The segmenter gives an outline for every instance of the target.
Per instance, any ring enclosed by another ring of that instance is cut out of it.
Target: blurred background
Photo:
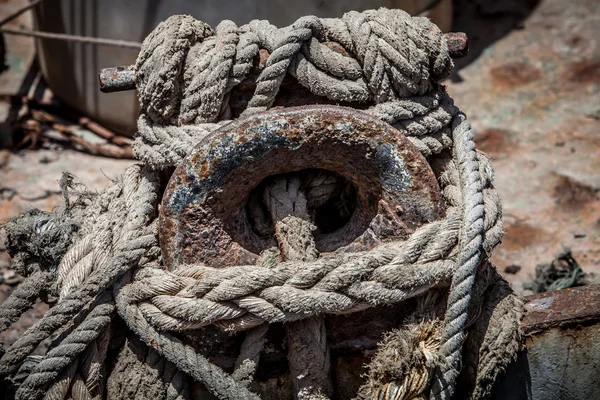
[[[135,92],[100,93],[97,75],[99,69],[134,63],[137,53],[136,47],[157,24],[172,14],[188,13],[214,26],[223,19],[231,19],[240,25],[258,17],[283,27],[303,15],[313,14],[323,17],[339,17],[346,11],[381,7],[402,8],[414,15],[428,16],[445,31],[465,32],[469,36],[470,54],[456,62],[455,71],[445,83],[451,96],[472,121],[478,147],[492,157],[496,171],[496,185],[503,199],[505,237],[493,256],[493,262],[520,295],[595,282],[600,272],[600,27],[600,0],[298,0],[291,2],[284,0],[36,0],[0,0],[0,184],[0,223],[31,207],[49,210],[62,205],[58,181],[63,171],[69,171],[91,189],[103,189],[132,162],[130,145],[138,110]],[[0,303],[22,279],[11,268],[0,229]],[[0,335],[0,339],[8,347],[22,331],[47,310],[42,303],[26,315],[15,328]],[[61,40],[62,34],[122,41],[119,47]],[[27,6],[31,8],[6,22],[6,18]],[[40,31],[57,37],[39,39]]]

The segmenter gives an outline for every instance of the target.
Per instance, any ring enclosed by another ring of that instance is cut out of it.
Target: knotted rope
[[[0,374],[14,374],[39,343],[59,331],[49,351],[19,387],[17,399],[40,399],[45,391],[59,399],[75,392],[100,398],[106,377],[98,367],[105,362],[107,342],[122,346],[111,328],[115,311],[143,345],[134,341],[125,358],[147,345],[150,356],[166,360],[158,375],[166,384],[153,386],[153,395],[176,399],[188,392],[178,371],[183,371],[220,399],[258,398],[249,387],[264,341],[267,324],[282,322],[314,336],[321,356],[313,364],[326,374],[328,359],[320,326],[322,315],[347,313],[384,304],[396,304],[434,290],[449,290],[444,318],[423,331],[413,328],[389,338],[382,346],[381,355],[396,345],[414,350],[424,334],[431,348],[414,360],[428,360],[417,368],[419,376],[412,376],[409,367],[396,368],[397,360],[389,363],[386,374],[376,373],[360,395],[399,399],[415,396],[446,399],[452,397],[461,366],[461,352],[468,326],[476,324],[488,283],[478,283],[476,275],[490,268],[486,260],[502,236],[500,200],[492,185],[493,171],[487,157],[476,151],[470,126],[438,81],[447,76],[453,65],[441,32],[425,18],[412,18],[402,11],[384,9],[346,13],[342,19],[302,18],[289,27],[278,29],[263,20],[239,27],[225,20],[215,30],[189,16],[175,16],[160,24],[145,40],[136,65],[137,85],[142,110],[133,149],[141,163],[128,168],[122,179],[101,193],[82,195],[78,213],[68,208],[63,216],[47,216],[50,221],[65,219],[79,228],[68,237],[71,247],[58,249],[44,267],[54,279],[51,287],[57,301],[46,315],[11,346],[0,360]],[[319,255],[311,251],[311,239],[303,224],[275,225],[280,250],[263,254],[256,265],[214,268],[203,265],[178,265],[167,269],[161,264],[157,227],[157,208],[162,195],[166,167],[177,166],[198,141],[236,116],[233,101],[243,83],[253,87],[253,96],[246,98],[241,116],[271,108],[288,73],[313,94],[348,104],[366,103],[366,112],[394,126],[409,138],[435,168],[446,206],[445,217],[418,228],[407,240],[385,243],[368,252]],[[179,335],[211,325],[227,331],[248,331],[234,373],[229,375]],[[488,394],[495,377],[515,357],[519,341],[520,302],[515,298],[510,308],[485,310],[512,322],[493,332],[496,345],[480,350],[494,355],[485,377],[476,381],[478,395]],[[31,284],[25,283],[20,299],[0,305],[0,327],[7,328],[45,286],[39,283],[40,272],[35,272]],[[327,377],[310,372],[305,386],[294,367],[304,365],[290,359],[297,398],[317,399],[329,395]],[[25,260],[32,272],[40,261],[39,249],[13,245],[8,247],[16,260]],[[110,377],[109,393],[125,393],[117,377]],[[55,233],[54,228],[42,232],[32,224],[28,238]],[[305,337],[289,336],[290,347],[302,348]],[[337,42],[345,52],[336,52],[324,42]],[[263,65],[256,61],[264,51],[269,53]],[[136,363],[122,361],[122,369]]]

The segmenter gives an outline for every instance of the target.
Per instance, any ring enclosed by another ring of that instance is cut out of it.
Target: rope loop
[[[84,397],[99,398],[105,390],[124,396],[135,391],[122,380],[132,378],[158,399],[181,398],[189,389],[186,376],[202,384],[210,393],[221,399],[258,399],[250,385],[265,345],[270,324],[284,322],[293,392],[298,400],[324,400],[332,395],[325,317],[414,300],[417,306],[398,328],[382,338],[359,396],[386,399],[422,398],[451,399],[463,361],[475,372],[476,393],[488,394],[496,377],[516,355],[520,345],[522,304],[486,260],[502,237],[501,202],[493,186],[493,170],[488,158],[476,150],[471,127],[440,83],[454,67],[441,31],[427,19],[411,17],[403,11],[383,9],[346,13],[340,20],[307,16],[280,30],[266,21],[256,20],[240,27],[231,21],[223,21],[214,29],[190,16],[174,16],[163,22],[145,39],[136,64],[136,79],[141,110],[133,152],[141,162],[127,169],[120,180],[96,195],[76,200],[79,208],[59,217],[35,211],[8,223],[9,248],[23,273],[31,275],[0,308],[0,331],[8,328],[38,298],[51,291],[57,303],[0,357],[0,375],[27,373],[16,399]],[[445,210],[401,240],[389,241],[368,251],[319,254],[299,177],[270,184],[265,205],[272,217],[277,245],[261,253],[256,264],[221,268],[204,265],[163,265],[158,233],[158,211],[170,167],[178,165],[201,139],[239,117],[291,103],[285,91],[301,91],[305,104],[340,103],[360,108],[403,133],[422,155],[414,154],[438,182]],[[181,334],[207,332],[209,324],[228,332],[246,331],[232,374],[225,371]],[[56,334],[47,353],[31,366],[24,362],[39,344]],[[122,348],[110,377],[105,377],[108,350]],[[126,334],[115,331],[117,317],[129,328]],[[474,323],[481,337],[471,339],[466,333]],[[286,212],[274,211],[273,204],[282,204]],[[289,74],[298,84],[284,83]],[[483,366],[469,359],[474,354]]]
[[[253,21],[239,28],[232,21],[223,21],[215,30],[189,16],[174,16],[163,22],[145,39],[136,65],[137,85],[142,110],[156,123],[167,125],[181,125],[192,123],[214,122],[220,117],[226,95],[248,76],[261,47],[270,53],[260,74],[256,80],[256,87],[244,113],[248,114],[270,108],[288,71],[300,84],[333,101],[381,103],[415,95],[422,95],[431,89],[431,85],[447,76],[453,67],[446,43],[440,30],[425,18],[414,18],[400,10],[381,9],[362,12],[348,12],[337,23],[312,16],[302,17],[290,26],[278,29],[264,21]],[[347,54],[343,55],[328,48],[324,42],[335,40],[345,48]]]

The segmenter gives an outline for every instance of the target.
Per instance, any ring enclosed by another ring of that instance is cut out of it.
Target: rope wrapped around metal
[[[17,391],[17,399],[64,398],[76,390],[84,398],[102,398],[106,377],[103,372],[107,343],[118,342],[110,322],[119,318],[149,348],[169,363],[164,369],[181,386],[180,370],[202,384],[216,397],[224,399],[257,399],[244,379],[250,377],[260,351],[265,324],[297,321],[321,315],[348,313],[384,304],[396,304],[436,289],[448,291],[446,308],[430,373],[413,396],[451,399],[461,368],[461,354],[468,329],[481,306],[483,295],[477,292],[476,276],[490,266],[487,260],[502,236],[501,203],[492,183],[493,171],[488,159],[475,149],[471,127],[439,83],[454,67],[441,33],[428,19],[411,17],[402,11],[382,9],[347,13],[340,19],[301,18],[291,26],[279,29],[262,20],[239,27],[230,21],[221,22],[215,30],[189,16],[173,16],[159,25],[144,41],[135,69],[141,109],[133,152],[141,162],[127,169],[121,179],[99,194],[84,193],[68,209],[68,218],[78,225],[68,248],[55,260],[39,266],[40,256],[27,247],[8,244],[14,258],[33,267],[16,299],[0,305],[0,327],[6,329],[35,300],[37,291],[47,290],[57,299],[46,315],[19,338],[0,359],[0,374],[13,375],[41,342],[59,333],[41,362],[34,367]],[[229,101],[240,82],[252,80],[255,87],[242,116],[264,111],[273,105],[286,74],[293,77],[313,94],[344,104],[365,103],[365,112],[397,128],[435,167],[446,209],[444,216],[417,229],[407,240],[387,243],[362,253],[329,253],[309,261],[260,262],[255,265],[215,268],[204,265],[181,265],[167,270],[161,263],[157,222],[166,169],[180,163],[196,143],[234,117]],[[211,362],[178,334],[214,324],[226,331],[249,330],[235,373],[229,374]],[[503,356],[489,356],[486,387],[476,393],[487,395],[496,376],[515,356],[520,344],[521,302],[509,291],[511,305],[501,332],[494,333],[495,346],[503,348]],[[402,381],[377,392],[376,398],[417,398],[401,391]],[[250,76],[262,48],[270,53],[258,77]],[[55,234],[52,229],[40,230],[32,222],[27,226],[33,239]],[[185,391],[167,385],[158,396],[179,399]],[[335,41],[345,49],[344,55],[323,44]],[[54,212],[48,218],[67,218]],[[51,279],[52,285],[39,281]]]

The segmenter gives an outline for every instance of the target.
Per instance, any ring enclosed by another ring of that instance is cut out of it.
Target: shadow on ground
[[[453,32],[465,32],[469,39],[469,54],[464,58],[456,60],[454,70],[450,78],[454,82],[461,82],[460,70],[474,61],[481,55],[484,50],[514,30],[524,28],[524,20],[535,10],[540,0],[454,0]]]

